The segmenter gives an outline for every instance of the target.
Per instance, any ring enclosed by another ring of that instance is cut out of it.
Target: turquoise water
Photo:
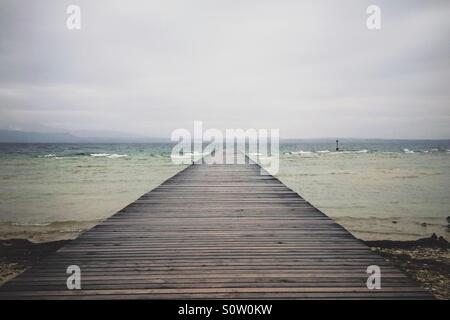
[[[447,219],[450,214],[450,154],[449,141],[361,140],[340,141],[342,152],[335,152],[330,146],[330,142],[309,142],[286,144],[281,147],[282,151],[279,179],[349,230],[357,237],[369,240],[378,239],[415,239],[436,233],[447,238],[450,236]]]
[[[17,237],[21,238],[25,237],[38,241],[42,241],[69,238],[105,219],[182,169],[182,166],[173,165],[170,159],[171,146],[166,144],[88,144],[84,145],[68,144],[35,144],[7,145],[0,145],[2,152],[0,159],[0,237],[7,238]]]
[[[434,232],[449,238],[446,217],[450,215],[450,141],[396,141],[356,140],[340,141],[342,152],[334,152],[334,141],[328,140],[281,143],[281,153],[279,179],[357,236],[366,239],[414,239]],[[183,168],[170,161],[171,144],[0,144],[0,238],[27,238],[37,241],[44,241],[71,238],[111,215]]]

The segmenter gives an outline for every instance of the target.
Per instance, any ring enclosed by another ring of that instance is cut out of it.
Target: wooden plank
[[[181,299],[185,298],[236,299],[428,299],[432,296],[421,289],[410,279],[384,259],[372,253],[368,247],[273,176],[260,174],[260,167],[253,163],[235,165],[191,165],[101,223],[60,249],[0,288],[0,299]],[[70,265],[80,265],[82,289],[73,291],[66,288],[66,268]],[[368,290],[366,268],[374,264],[380,266],[382,274],[382,289]]]

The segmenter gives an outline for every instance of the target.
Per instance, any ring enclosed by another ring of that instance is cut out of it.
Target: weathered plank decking
[[[311,205],[272,176],[260,175],[260,167],[255,164],[237,165],[191,165],[139,199],[0,288],[0,299],[53,299],[82,298],[86,299],[183,298],[296,298],[367,299],[386,298],[420,299],[431,297],[398,270],[378,256],[339,225]],[[366,286],[366,267],[374,264],[380,266],[382,274],[382,290],[369,290]],[[66,286],[66,267],[77,264],[81,269],[81,290],[68,290]]]

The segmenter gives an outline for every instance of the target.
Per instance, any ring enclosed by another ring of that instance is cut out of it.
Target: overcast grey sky
[[[198,0],[96,1],[1,0],[0,5],[0,127],[27,129],[39,126],[76,130],[112,130],[163,137],[180,127],[191,128],[194,120],[203,120],[205,128],[279,128],[283,138],[339,137],[420,138],[450,138],[450,1],[363,1],[359,0],[331,1]],[[382,30],[372,32],[366,28],[366,8],[371,3],[381,7]],[[81,6],[82,29],[70,31],[66,27],[66,8],[70,3]]]

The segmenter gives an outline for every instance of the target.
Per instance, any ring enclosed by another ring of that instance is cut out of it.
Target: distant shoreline
[[[174,143],[168,134],[163,137],[159,136],[150,136],[133,134],[129,133],[101,131],[90,132],[90,131],[73,132],[65,130],[41,131],[28,131],[4,129],[0,128],[0,144],[100,144],[104,143],[111,144],[148,144],[157,143]],[[319,137],[315,138],[280,138],[280,143],[289,144],[326,142],[333,146],[336,139],[337,138],[344,143],[361,142],[378,143],[401,142],[407,143],[410,142],[449,142],[450,138],[381,138],[331,137]]]

